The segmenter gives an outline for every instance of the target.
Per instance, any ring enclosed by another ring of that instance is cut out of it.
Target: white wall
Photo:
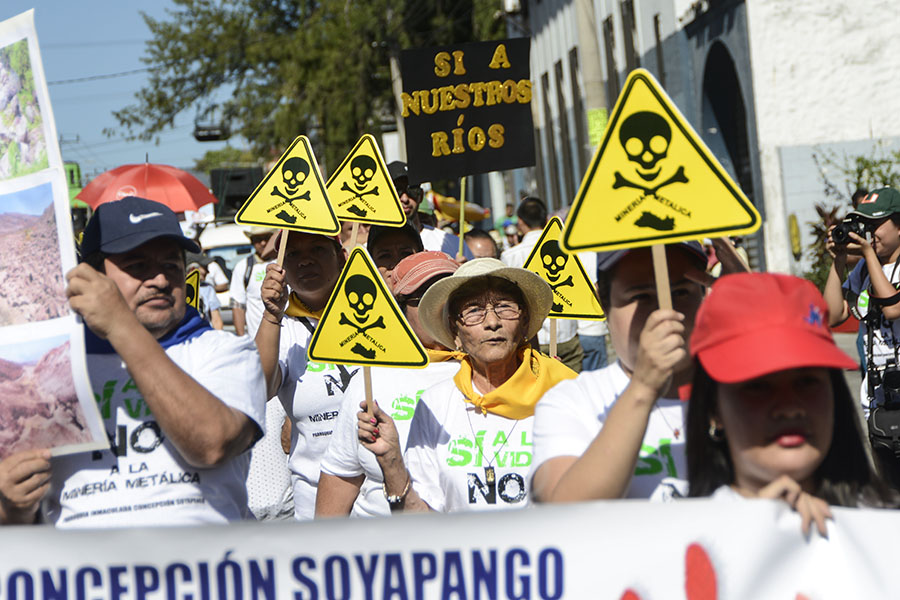
[[[897,3],[889,0],[864,0],[852,3],[841,0],[751,0],[746,3],[761,167],[767,215],[766,230],[766,252],[769,270],[786,272],[797,269],[790,256],[786,216],[791,212],[810,212],[808,195],[801,204],[785,196],[784,178],[793,176],[794,162],[782,162],[780,148],[856,141],[900,136],[900,21]],[[801,216],[801,230],[807,229]]]

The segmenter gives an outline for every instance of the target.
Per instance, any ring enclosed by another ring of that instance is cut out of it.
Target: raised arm
[[[636,366],[629,385],[611,408],[601,430],[580,457],[564,456],[549,459],[536,470],[532,482],[532,493],[539,502],[565,502],[620,498],[627,492],[647,428],[649,418],[658,398],[669,389],[675,367],[686,355],[683,315],[671,310],[658,310],[650,315],[641,334]]]
[[[257,425],[243,413],[226,405],[186,373],[170,359],[154,337],[136,318],[112,280],[86,264],[81,264],[67,274],[68,285],[67,292],[71,306],[97,335],[108,340],[124,362],[157,422],[185,460],[196,467],[216,466],[247,449],[257,433]]]
[[[263,317],[255,338],[255,342],[259,352],[267,387],[268,397],[272,397],[276,394],[282,383],[282,376],[278,363],[280,343],[281,323],[286,305],[288,292],[286,287],[284,269],[276,264],[269,264],[266,268],[266,275],[261,288],[261,296],[264,306]]]

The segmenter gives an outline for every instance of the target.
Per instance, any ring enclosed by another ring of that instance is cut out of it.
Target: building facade
[[[895,9],[888,0],[869,0],[855,5],[837,0],[709,0],[692,3],[684,0],[532,0],[521,6],[532,35],[532,72],[537,160],[536,190],[556,209],[572,202],[606,119],[601,109],[611,110],[629,72],[640,66],[651,72],[763,217],[763,228],[743,241],[755,268],[800,274],[810,266],[807,257],[792,253],[788,222],[792,214],[799,221],[802,247],[812,242],[809,223],[816,220],[815,203],[824,201],[824,187],[815,158],[870,152],[874,144],[900,148],[900,120],[890,118],[900,110],[900,84],[893,75],[900,60],[900,41],[892,32],[900,22]]]

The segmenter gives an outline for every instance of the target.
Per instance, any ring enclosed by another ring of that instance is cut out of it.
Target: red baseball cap
[[[406,257],[399,262],[391,273],[391,285],[394,296],[409,295],[428,281],[440,275],[452,275],[460,266],[447,254],[437,251],[426,251],[416,253]]]
[[[811,282],[793,276],[770,273],[738,273],[724,276],[718,279],[698,311],[690,343],[691,355],[697,357],[704,368],[714,380],[724,383],[737,383],[791,368],[814,367],[856,369],[858,364],[836,346],[827,324],[827,307],[821,295]]]

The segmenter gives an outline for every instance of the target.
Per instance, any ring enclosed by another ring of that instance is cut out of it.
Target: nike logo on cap
[[[158,212],[153,212],[140,215],[129,214],[129,221],[133,224],[138,224],[146,219],[155,217],[162,216],[162,213]]]

